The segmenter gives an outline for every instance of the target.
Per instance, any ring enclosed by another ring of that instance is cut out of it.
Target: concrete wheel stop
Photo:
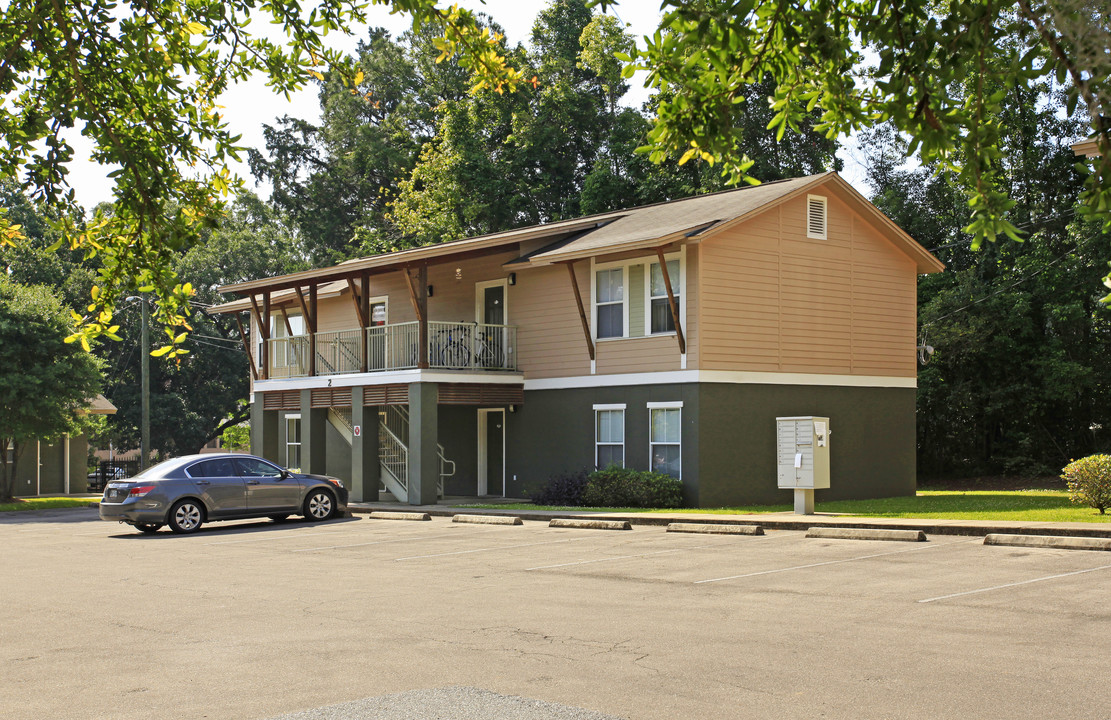
[[[414,521],[430,521],[431,517],[428,513],[391,511],[373,511],[367,515],[368,518],[375,519],[393,520]]]
[[[926,542],[927,538],[924,532],[917,530],[894,529],[854,528],[824,527],[810,527],[805,537],[810,538],[889,541],[918,542]]]

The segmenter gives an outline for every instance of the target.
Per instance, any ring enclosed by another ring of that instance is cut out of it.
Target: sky
[[[320,113],[316,87],[311,85],[288,101],[265,87],[265,78],[257,77],[234,86],[219,100],[232,134],[242,134],[240,145],[264,148],[263,124],[273,125],[277,118],[287,115],[318,122]],[[528,44],[535,17],[545,3],[536,0],[455,0],[460,6],[487,13],[504,28],[508,42]],[[100,202],[111,200],[112,183],[106,176],[110,169],[88,161],[89,147],[76,132],[68,138],[75,148],[75,159],[71,167],[70,180],[79,203],[90,209]],[[657,28],[660,16],[658,0],[623,0],[616,6],[611,6],[606,12],[616,15],[642,45],[644,35],[651,35]],[[396,36],[410,28],[411,22],[407,15],[391,14],[386,8],[372,7],[369,11],[372,25],[384,27]],[[851,142],[840,154],[847,166],[842,174],[864,194],[870,194],[863,180],[862,168],[854,159],[854,146]],[[630,90],[623,101],[627,106],[638,107],[650,96],[641,76],[632,78]],[[349,36],[335,34],[329,37],[336,47],[353,54],[359,40],[367,36],[365,26]],[[231,168],[246,181],[246,187],[263,197],[269,197],[269,186],[255,184],[243,155],[243,161]]]

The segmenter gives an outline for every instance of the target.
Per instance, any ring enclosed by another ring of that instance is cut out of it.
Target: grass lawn
[[[921,490],[915,496],[870,500],[819,502],[814,505],[817,512],[873,517],[897,517],[931,519],[1006,520],[1034,522],[1111,522],[1111,514],[1101,516],[1096,509],[1071,503],[1065,490],[1032,490],[1012,491],[990,490],[977,491]],[[778,505],[761,505],[706,509],[647,510],[640,508],[585,508],[537,506],[529,504],[497,505],[470,505],[465,507],[548,510],[595,510],[600,511],[758,514],[791,511],[794,505],[785,503]]]
[[[77,507],[88,507],[89,503],[97,500],[97,498],[51,497],[43,497],[39,498],[27,498],[19,499],[9,503],[0,503],[0,512],[6,512],[62,508]]]

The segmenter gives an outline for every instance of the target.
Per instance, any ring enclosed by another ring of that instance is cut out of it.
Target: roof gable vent
[[[811,195],[807,195],[807,238],[825,240],[827,237],[827,198],[823,196]]]

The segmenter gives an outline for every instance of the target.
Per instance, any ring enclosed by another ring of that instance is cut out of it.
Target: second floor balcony
[[[516,326],[458,322],[428,321],[423,352],[420,322],[409,322],[274,338],[263,342],[260,362],[266,369],[266,377],[276,379],[426,368],[475,371],[516,371]]]

